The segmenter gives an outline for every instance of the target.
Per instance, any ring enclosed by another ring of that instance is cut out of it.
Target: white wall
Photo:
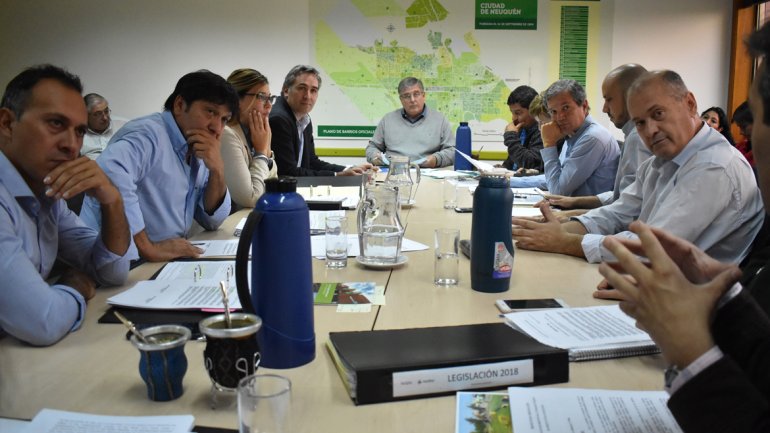
[[[196,69],[206,68],[226,77],[232,70],[241,67],[255,67],[271,80],[271,90],[276,94],[287,71],[297,63],[307,63],[309,58],[308,0],[259,1],[255,0],[77,0],[55,1],[29,0],[3,0],[0,9],[0,52],[4,54],[0,70],[0,82],[3,86],[25,66],[46,62],[62,65],[79,75],[85,84],[85,92],[97,92],[108,98],[115,114],[130,118],[158,111],[181,75]]]
[[[649,69],[672,69],[679,73],[696,97],[700,110],[716,105],[725,108],[727,103],[732,15],[732,2],[723,0],[616,0],[613,36],[612,63],[616,65],[632,62],[639,63]]]
[[[80,0],[53,1],[33,0],[3,0],[0,9],[0,51],[3,55],[0,71],[0,84],[4,85],[25,66],[45,62],[63,65],[82,77],[87,91],[101,93],[108,98],[116,115],[134,117],[158,110],[180,76],[192,70],[206,68],[225,76],[237,67],[253,67],[268,75],[273,93],[278,93],[283,77],[291,66],[310,61],[309,0],[266,1],[262,0]],[[602,14],[612,14],[611,28],[601,28],[601,36],[608,36],[601,51],[610,48],[611,56],[599,58],[600,67],[610,68],[626,62],[638,62],[649,68],[669,68],[680,72],[697,97],[700,107],[726,104],[732,5],[724,0],[602,0]],[[515,33],[500,32],[500,56],[510,57],[516,44]],[[606,116],[600,113],[602,102],[598,94],[590,100],[596,119],[609,126]],[[541,7],[541,14],[549,9]]]

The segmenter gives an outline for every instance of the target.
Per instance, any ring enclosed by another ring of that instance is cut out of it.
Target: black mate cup
[[[207,342],[204,351],[204,365],[207,370],[213,386],[212,393],[216,391],[225,392],[235,392],[241,379],[255,373],[259,364],[260,354],[257,338],[257,333],[262,324],[261,318],[254,314],[242,313],[231,313],[231,326],[227,326],[226,319],[224,314],[212,316],[200,321],[199,326],[201,333],[205,335]]]

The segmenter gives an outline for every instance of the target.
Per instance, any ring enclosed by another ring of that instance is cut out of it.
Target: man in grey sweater
[[[455,150],[455,139],[448,120],[439,112],[428,108],[425,104],[425,93],[423,84],[418,78],[408,77],[399,82],[398,93],[403,108],[387,113],[379,123],[366,149],[367,161],[377,165],[388,165],[390,155],[408,155],[411,161],[417,163],[422,167],[431,168],[448,166],[454,164]]]

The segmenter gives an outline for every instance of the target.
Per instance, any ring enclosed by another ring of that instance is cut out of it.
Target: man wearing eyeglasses
[[[398,92],[402,107],[385,115],[378,125],[366,149],[367,161],[377,165],[389,165],[389,155],[407,156],[422,167],[431,168],[448,166],[454,164],[455,150],[455,140],[450,124],[443,114],[428,108],[425,104],[425,91],[422,81],[414,77],[406,77],[398,84]]]
[[[88,128],[83,139],[83,145],[81,149],[81,155],[87,156],[91,159],[96,159],[102,152],[116,131],[126,123],[124,119],[112,119],[108,101],[101,95],[94,93],[89,93],[84,98],[88,113]]]
[[[271,147],[274,153],[279,175],[298,176],[345,176],[360,175],[367,169],[373,167],[369,163],[348,167],[321,160],[316,154],[312,132],[313,128],[309,114],[312,110],[317,99],[321,83],[320,73],[316,68],[305,65],[297,65],[290,70],[284,81],[281,97],[277,99],[269,117],[269,123],[272,134]]]

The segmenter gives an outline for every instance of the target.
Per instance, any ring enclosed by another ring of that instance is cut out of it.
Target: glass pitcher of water
[[[409,206],[415,203],[412,197],[413,186],[420,183],[420,170],[419,165],[415,163],[410,163],[409,156],[392,155],[390,159],[390,167],[385,182],[386,184],[398,187],[400,204]],[[412,166],[416,171],[416,182],[412,177],[411,170]]]
[[[357,220],[359,239],[360,255],[359,260],[365,264],[378,265],[396,264],[401,258],[401,247],[404,231],[399,215],[399,192],[397,188],[386,184],[376,184],[365,187],[365,198],[359,202]]]

